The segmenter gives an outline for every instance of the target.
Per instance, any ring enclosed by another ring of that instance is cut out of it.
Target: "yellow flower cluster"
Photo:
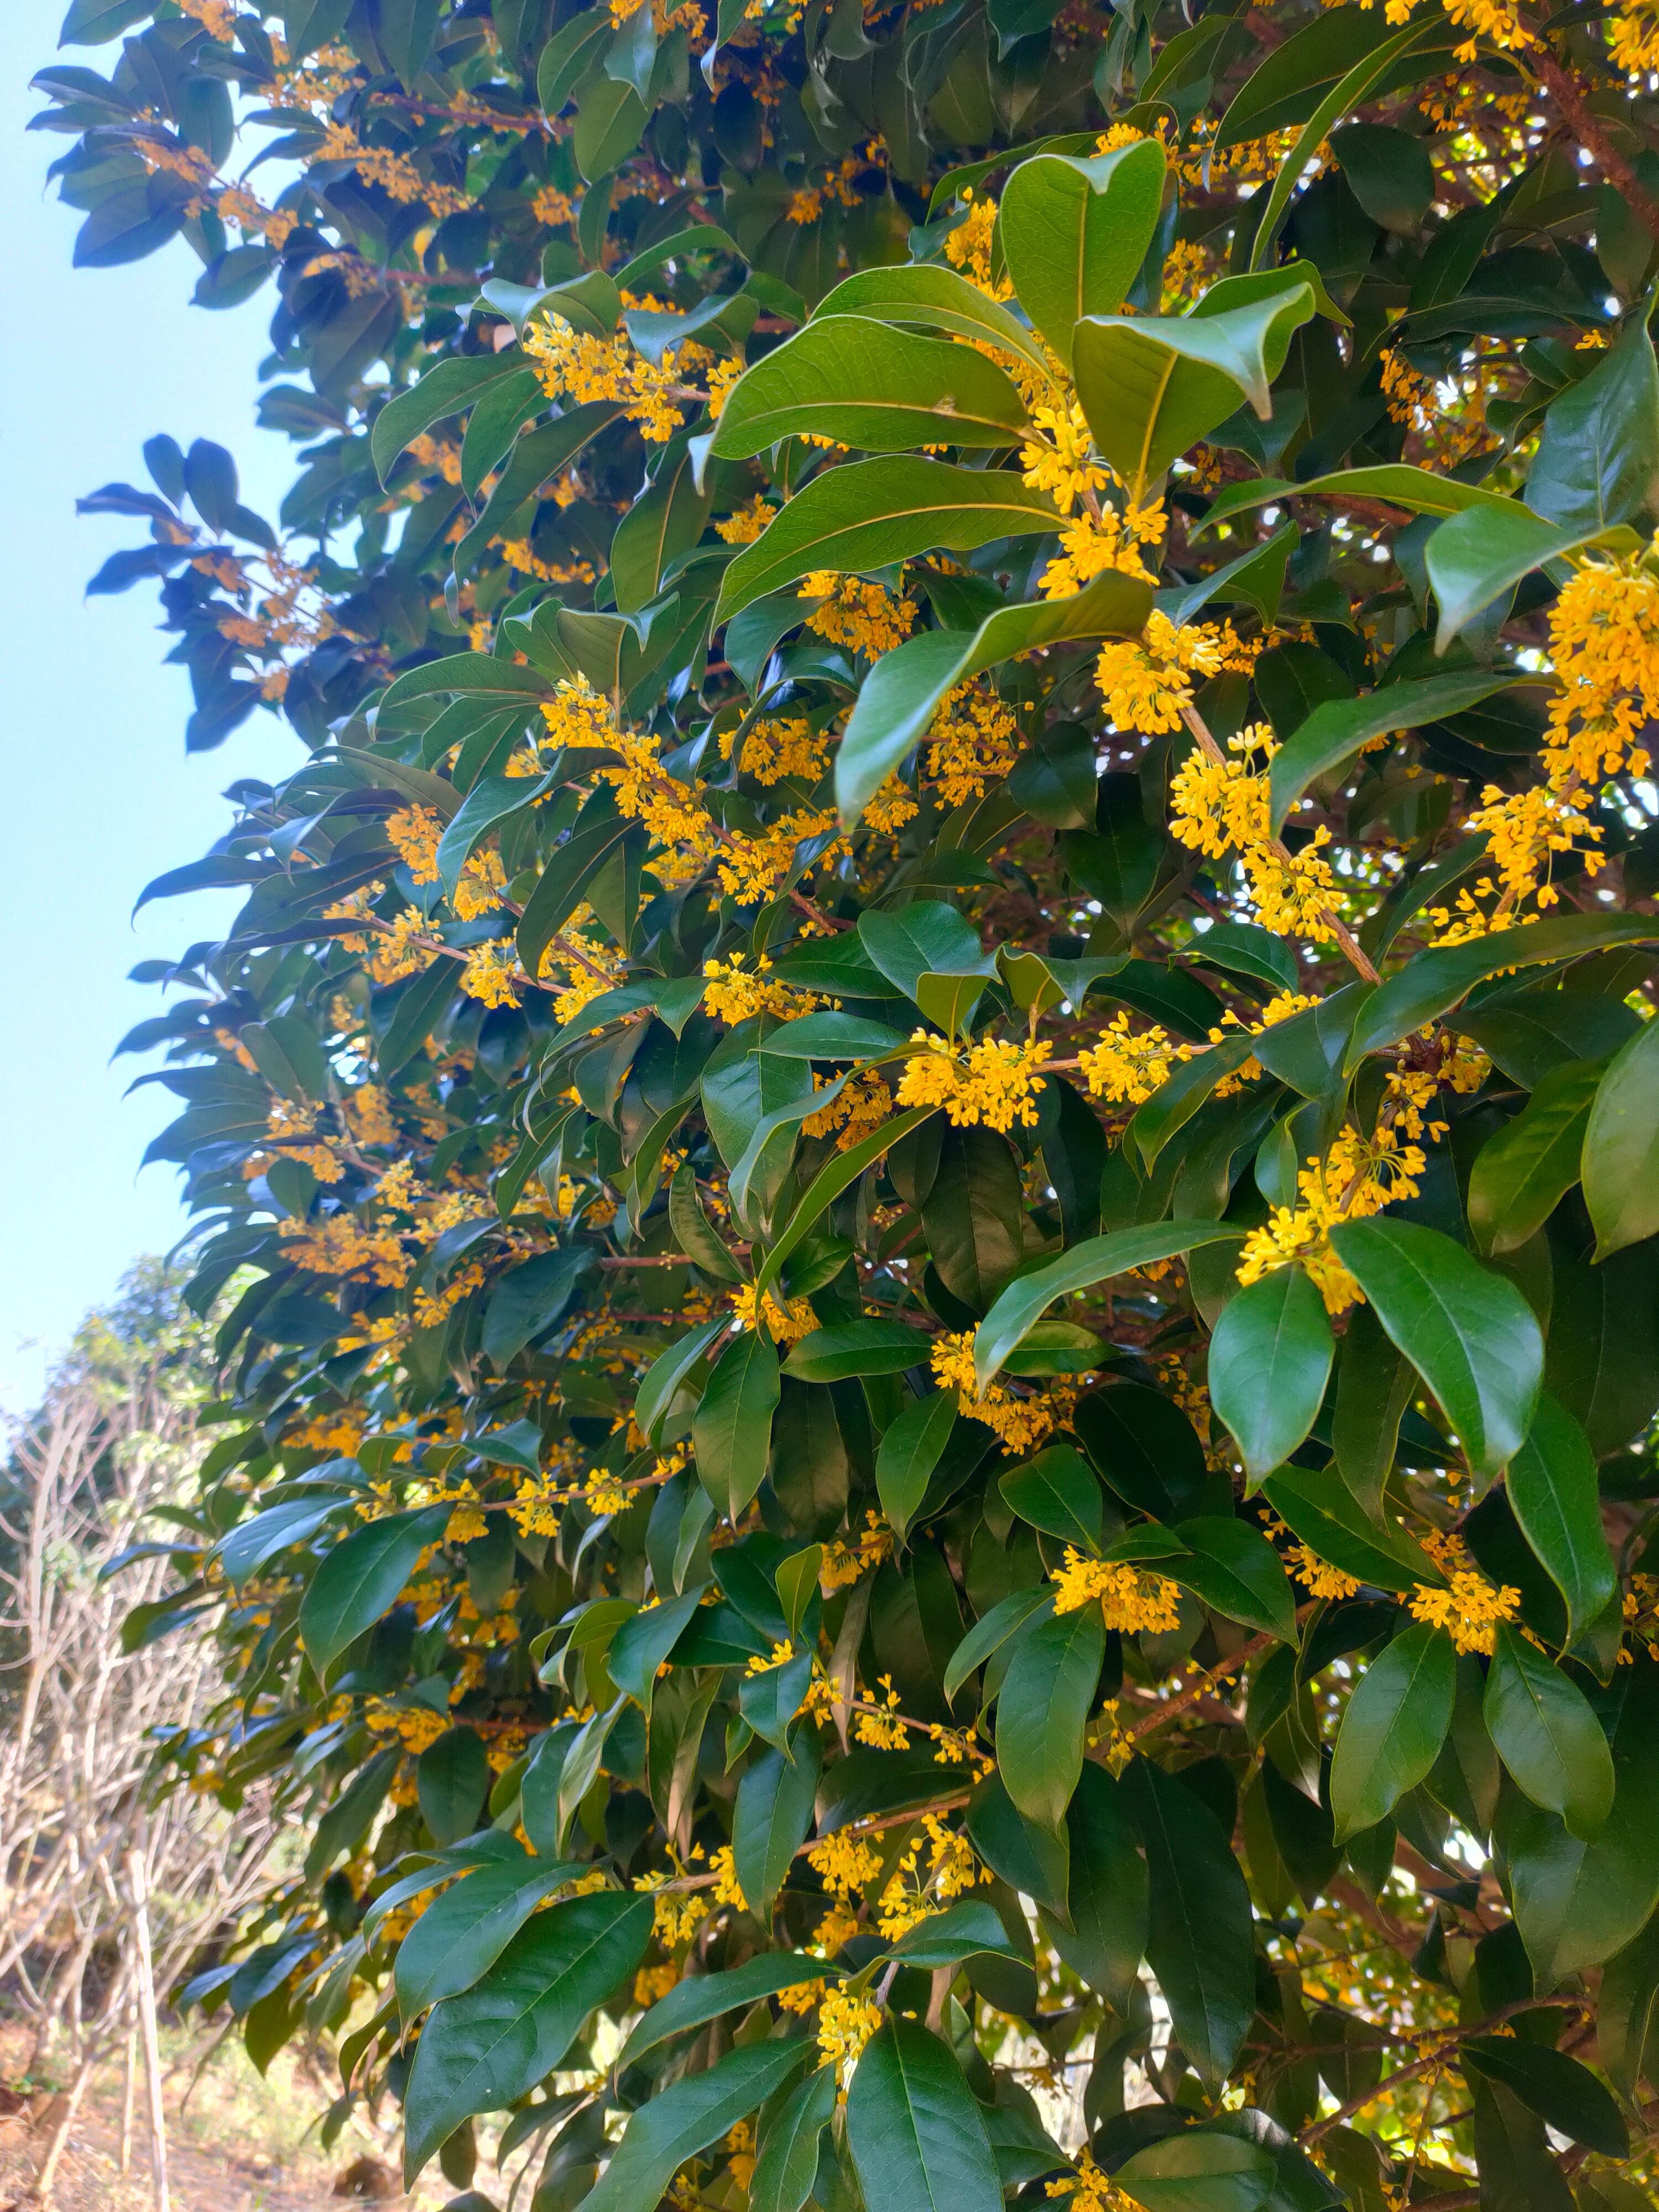
[[[931,1356],[932,1372],[941,1388],[957,1389],[959,1413],[991,1428],[1002,1441],[1006,1457],[1027,1453],[1036,1449],[1070,1413],[1071,1407],[1061,1393],[1021,1399],[1000,1383],[993,1383],[983,1397],[977,1394],[971,1331],[945,1334],[934,1341]]]
[[[808,574],[799,587],[801,599],[820,601],[805,617],[806,626],[818,635],[874,660],[909,635],[917,608],[908,595],[896,598],[884,586],[854,575],[823,570]]]
[[[1006,276],[994,283],[991,271],[998,204],[993,198],[976,198],[970,186],[961,195],[968,205],[964,219],[945,240],[945,252],[950,264],[994,299],[1011,297],[1013,287]]]
[[[763,1321],[767,1332],[775,1342],[794,1343],[820,1327],[809,1302],[805,1298],[792,1299],[785,1305],[770,1288],[766,1292],[761,1308],[761,1321],[757,1316],[757,1293],[753,1285],[744,1285],[732,1293],[733,1314],[742,1329],[756,1329]]]
[[[1298,1205],[1273,1208],[1266,1223],[1246,1237],[1237,1274],[1246,1285],[1282,1266],[1300,1261],[1321,1292],[1328,1312],[1339,1314],[1363,1299],[1359,1286],[1329,1244],[1329,1230],[1344,1220],[1368,1218],[1391,1203],[1416,1197],[1427,1161],[1422,1143],[1444,1136],[1448,1123],[1425,1118],[1441,1083],[1463,1096],[1478,1090],[1489,1068],[1483,1054],[1455,1036],[1436,1038],[1434,1066],[1396,1068],[1386,1079],[1382,1101],[1369,1138],[1349,1127],[1340,1132],[1323,1159],[1311,1155],[1297,1176]]]
[[[582,404],[605,399],[619,403],[648,442],[665,443],[680,428],[685,400],[675,370],[676,349],[665,349],[659,367],[636,352],[624,331],[607,337],[577,331],[562,318],[549,314],[536,317],[526,328],[522,342],[550,398],[568,397]]]
[[[1462,1553],[1466,1563],[1448,1565],[1448,1587],[1439,1589],[1420,1583],[1416,1585],[1409,1608],[1413,1618],[1449,1633],[1459,1655],[1474,1653],[1490,1656],[1494,1650],[1496,1625],[1515,1620],[1522,1595],[1516,1586],[1493,1584]],[[1425,1548],[1440,1550],[1431,1540]]]
[[[950,1040],[919,1029],[912,1036],[911,1043],[922,1048],[906,1060],[896,1097],[901,1107],[944,1105],[953,1127],[982,1125],[1005,1133],[1016,1125],[1033,1128],[1038,1118],[1032,1097],[1044,1087],[1036,1072],[1044,1062],[1047,1048],[1035,1041],[1023,1044],[986,1036],[961,1054]]]
[[[1023,481],[1030,488],[1050,494],[1062,514],[1070,515],[1079,504],[1107,489],[1112,481],[1109,472],[1094,455],[1091,434],[1085,413],[1074,396],[1061,404],[1038,404],[1031,410],[1035,431],[1047,434],[1028,438],[1022,449]]]
[[[1253,666],[1254,655],[1237,637],[1230,623],[1177,625],[1156,610],[1149,617],[1141,639],[1109,641],[1097,657],[1096,679],[1110,719],[1120,728],[1151,736],[1176,731],[1194,696],[1193,675],[1207,679],[1226,666]]]
[[[368,964],[368,972],[374,981],[384,986],[425,970],[438,956],[433,946],[418,941],[428,934],[424,919],[416,908],[404,908],[378,936],[377,948]]]
[[[956,687],[945,698],[931,727],[927,770],[947,805],[954,806],[983,796],[988,785],[1001,781],[1015,763],[1018,724],[1011,709],[983,684],[972,682]]]
[[[755,905],[772,897],[793,865],[799,845],[836,829],[835,811],[800,809],[783,816],[754,836],[728,830],[719,833],[718,876],[723,889],[740,905]],[[817,857],[824,864],[849,849],[844,838],[836,838]]]
[[[1158,1633],[1173,1631],[1179,1624],[1179,1592],[1175,1583],[1156,1573],[1124,1562],[1109,1562],[1088,1559],[1067,1545],[1063,1565],[1054,1572],[1055,1613],[1073,1613],[1097,1602],[1102,1607],[1107,1628],[1124,1633]]]
[[[745,736],[739,765],[741,772],[769,787],[786,777],[797,777],[816,783],[823,775],[829,762],[826,736],[813,733],[805,716],[781,719],[763,719]],[[721,739],[721,756],[730,758],[733,734],[728,732]]]
[[[1293,856],[1271,833],[1268,765],[1277,747],[1267,724],[1249,725],[1229,742],[1235,759],[1217,759],[1202,747],[1194,749],[1175,775],[1170,785],[1171,835],[1190,848],[1218,859],[1236,852],[1245,872],[1257,921],[1274,933],[1328,943],[1336,935],[1331,907],[1339,888],[1321,849],[1331,836],[1322,824],[1311,841]]]
[[[1603,864],[1601,826],[1591,821],[1584,807],[1610,776],[1647,775],[1651,757],[1640,738],[1659,711],[1659,578],[1652,572],[1652,549],[1626,560],[1594,557],[1581,562],[1559,593],[1550,615],[1550,654],[1560,687],[1550,708],[1548,736],[1542,753],[1545,782],[1512,793],[1488,786],[1466,827],[1486,834],[1496,876],[1460,893],[1455,908],[1431,908],[1439,945],[1467,941],[1535,919],[1559,900],[1552,876],[1554,855],[1575,855],[1591,875]]]
[[[406,1280],[412,1263],[395,1235],[369,1231],[354,1214],[338,1213],[302,1222],[288,1217],[278,1225],[286,1258],[300,1268],[324,1275],[353,1278],[396,1288]]]
[[[728,962],[715,957],[704,963],[706,983],[702,1005],[714,1017],[733,1025],[760,1013],[769,1013],[785,1019],[800,1018],[825,1003],[812,994],[796,990],[781,979],[770,976],[771,961],[763,953],[753,970],[743,969],[741,954],[734,954]]]
[[[410,872],[416,885],[439,881],[436,855],[444,825],[435,811],[421,805],[412,805],[392,813],[386,823],[387,836]]]
[[[653,1909],[653,1937],[665,1951],[678,1952],[687,1946],[712,1911],[712,1901],[707,1890],[690,1890],[655,1895]],[[661,1870],[654,1870],[640,1876],[633,1885],[637,1892],[653,1893],[659,1891],[668,1878]]]
[[[894,1534],[872,1509],[866,1509],[865,1529],[860,1533],[855,1543],[847,1545],[835,1539],[826,1545],[820,1571],[820,1589],[826,1596],[855,1584],[870,1568],[891,1557],[895,1547]]]
[[[1044,570],[1040,586],[1044,597],[1054,599],[1070,595],[1104,572],[1113,569],[1150,582],[1155,579],[1141,556],[1141,546],[1161,544],[1168,526],[1161,498],[1143,507],[1130,501],[1121,512],[1110,502],[1076,516],[1060,529],[1059,550]]]
[[[1045,2195],[1052,2200],[1068,2196],[1072,2200],[1072,2212],[1141,2212],[1136,2200],[1119,2188],[1097,2164],[1090,2149],[1084,2148],[1075,2173],[1045,2185]]]
[[[1633,8],[1605,21],[1609,56],[1617,68],[1630,74],[1645,74],[1659,68],[1659,14],[1649,7]]]
[[[847,1151],[880,1127],[893,1112],[894,1098],[884,1078],[873,1068],[855,1073],[833,1102],[802,1121],[803,1133],[815,1138],[836,1133],[837,1150]]]
[[[868,1998],[836,1987],[826,1991],[820,2007],[817,2037],[820,2066],[832,2067],[842,2075],[855,2064],[866,2045],[881,2026],[882,2013]],[[837,2094],[843,2101],[846,2093],[844,2085]]]
[[[1140,1031],[1131,1030],[1127,1012],[1119,1012],[1095,1046],[1080,1052],[1078,1063],[1092,1096],[1104,1096],[1111,1103],[1143,1103],[1167,1080],[1174,1065],[1192,1056],[1194,1047],[1176,1044],[1160,1024],[1153,1024]]]
[[[757,540],[774,518],[777,511],[757,493],[727,517],[716,521],[714,526],[717,535],[726,544],[736,545],[748,544]]]
[[[462,988],[492,1008],[519,1006],[518,990],[529,982],[520,965],[512,940],[491,940],[471,950],[461,972]]]
[[[468,921],[500,908],[505,901],[506,882],[504,866],[499,854],[495,848],[480,849],[471,855],[458,880],[451,903],[459,918]]]

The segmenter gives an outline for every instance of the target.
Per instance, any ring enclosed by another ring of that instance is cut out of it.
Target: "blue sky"
[[[113,478],[146,483],[140,446],[154,432],[215,438],[236,454],[246,501],[272,518],[293,466],[288,441],[254,428],[253,406],[272,295],[218,314],[190,304],[198,264],[182,243],[123,269],[75,271],[70,262],[78,216],[45,191],[46,167],[72,141],[23,128],[43,103],[27,88],[33,71],[52,62],[65,0],[6,0],[0,10],[0,202],[6,209],[10,321],[0,359],[0,510],[6,516],[7,571],[0,594],[0,907],[8,956],[0,1109],[0,1205],[8,1263],[0,1271],[0,1406],[17,1412],[34,1400],[48,1359],[85,1311],[108,1297],[133,1257],[167,1248],[184,1225],[173,1169],[136,1165],[169,1108],[156,1089],[122,1095],[146,1062],[108,1058],[126,1028],[161,1005],[160,994],[125,980],[131,965],[210,933],[233,907],[207,897],[153,904],[130,923],[137,894],[155,873],[198,855],[225,826],[223,789],[236,775],[279,774],[301,757],[297,740],[270,713],[259,712],[218,750],[187,757],[181,734],[191,702],[185,672],[160,665],[167,648],[153,587],[87,601],[83,584],[114,546],[141,542],[143,525],[74,514],[76,496]],[[116,49],[66,50],[62,58],[108,71]]]

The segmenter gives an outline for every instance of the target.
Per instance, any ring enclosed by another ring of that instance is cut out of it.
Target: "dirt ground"
[[[392,2212],[435,2212],[455,2193],[434,2174],[406,2197],[397,2188],[397,2139],[354,2120],[328,2154],[317,2149],[315,2129],[330,2091],[282,2053],[262,2081],[239,2045],[223,2045],[191,2087],[204,2046],[196,2038],[163,2036],[169,2191],[173,2212],[337,2212],[349,2202],[380,2203]],[[140,2072],[130,2170],[123,2176],[119,2165],[125,2069],[119,2058],[97,2074],[83,2098],[58,2171],[52,2201],[55,2212],[151,2212],[154,2203]],[[0,2112],[0,2212],[21,2212],[34,2204],[33,2185],[62,2108],[46,2090],[22,2100],[3,2086],[19,2081],[27,2039],[0,2027],[0,2106],[14,2108]],[[477,2183],[489,2195],[495,2175],[481,2171]]]

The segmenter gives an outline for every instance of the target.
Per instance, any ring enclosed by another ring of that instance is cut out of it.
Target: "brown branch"
[[[1368,2090],[1364,2090],[1301,2132],[1297,2141],[1305,2149],[1358,2112],[1407,2081],[1446,2066],[1449,2055],[1461,2044],[1488,2033],[1516,2014],[1544,2006],[1589,2011],[1592,2000],[1577,1995],[1552,1995],[1513,2000],[1486,2015],[1483,2020],[1443,2033],[1435,2033],[1434,2047],[1426,2056],[1397,2069]]]
[[[1638,216],[1654,238],[1659,240],[1659,200],[1642,184],[1633,167],[1620,152],[1600,118],[1592,112],[1575,78],[1541,37],[1534,49],[1539,80],[1605,177]]]

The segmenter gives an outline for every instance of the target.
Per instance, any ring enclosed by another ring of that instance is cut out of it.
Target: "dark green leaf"
[[[1285,1462],[1305,1439],[1320,1409],[1334,1354],[1334,1340],[1321,1294],[1301,1267],[1291,1265],[1269,1273],[1229,1299],[1212,1332],[1208,1371],[1212,1403],[1237,1440],[1252,1486]]]
[[[1486,1268],[1448,1237],[1423,1226],[1386,1217],[1342,1224],[1333,1232],[1332,1245],[1361,1285],[1390,1338],[1417,1369],[1451,1422],[1474,1471],[1491,1474],[1514,1455],[1531,1425],[1543,1372],[1543,1345],[1536,1318],[1512,1283]]]
[[[1336,1841],[1340,1844],[1388,1818],[1401,1798],[1429,1775],[1450,1727],[1456,1687],[1456,1661],[1451,1640],[1444,1632],[1418,1622],[1398,1633],[1368,1665],[1345,1710],[1331,1770],[1330,1798]]]
[[[854,2075],[847,2106],[847,2138],[866,2203],[915,2207],[916,2212],[1001,2212],[1002,2188],[980,2109],[950,2048],[925,2027],[902,2018],[891,2020],[865,2049]]]

